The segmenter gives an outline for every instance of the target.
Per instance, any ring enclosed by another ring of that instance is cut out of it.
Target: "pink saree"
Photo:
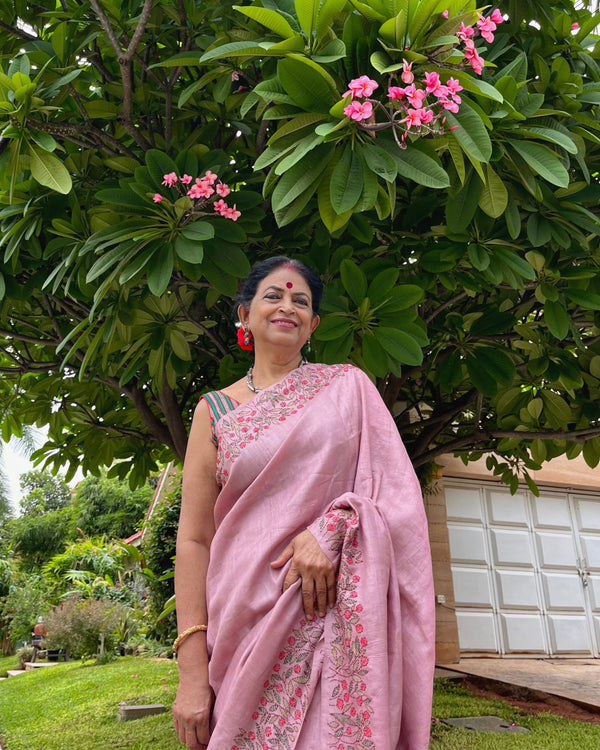
[[[308,364],[291,372],[286,378],[222,417],[215,426],[218,441],[217,476],[222,488],[215,507],[216,533],[212,543],[207,585],[210,680],[216,696],[209,750],[425,750],[429,743],[434,656],[434,615],[429,541],[419,485],[392,418],[369,379],[356,367]],[[338,570],[336,606],[310,622],[304,617],[299,581],[282,594],[283,581],[289,566],[275,570],[269,565],[296,534],[308,527]]]

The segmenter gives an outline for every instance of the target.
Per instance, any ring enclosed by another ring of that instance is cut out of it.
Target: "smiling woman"
[[[255,265],[239,296],[237,313],[248,343],[252,334],[255,361],[246,378],[202,397],[194,415],[184,467],[182,505],[177,544],[175,582],[177,603],[179,687],[173,713],[177,734],[190,750],[246,747],[255,750],[282,748],[333,750],[424,750],[428,747],[433,669],[433,596],[427,531],[418,482],[391,416],[368,377],[352,366],[308,364],[301,353],[317,324],[322,285],[315,272],[298,262],[279,256]]]

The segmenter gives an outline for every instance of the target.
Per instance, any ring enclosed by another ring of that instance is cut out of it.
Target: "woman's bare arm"
[[[175,586],[178,629],[179,634],[195,625],[207,624],[206,579],[211,542],[214,535],[214,504],[219,491],[216,481],[216,449],[211,437],[211,428],[207,404],[202,400],[196,408],[188,442],[183,473],[181,513],[177,538],[175,573]],[[205,632],[199,631],[190,635],[181,642],[178,653],[179,688],[173,708],[174,723],[180,739],[192,750],[203,750],[208,742],[212,695],[208,680],[208,661]]]

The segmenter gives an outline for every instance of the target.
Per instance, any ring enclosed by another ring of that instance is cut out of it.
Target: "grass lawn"
[[[35,670],[0,683],[0,737],[7,750],[92,750],[124,748],[131,750],[146,750],[153,748],[164,750],[181,750],[182,746],[174,732],[170,711],[176,693],[177,671],[172,661],[146,658],[124,657],[103,666],[73,662]],[[124,722],[117,722],[117,712],[122,701],[128,705],[161,703],[169,709],[167,713]]]
[[[511,734],[481,733],[455,728],[436,722],[432,726],[431,750],[598,750],[600,746],[600,725],[580,722],[564,718],[545,712],[529,716],[503,700],[490,700],[473,695],[469,690],[448,680],[435,680],[433,716],[439,719],[490,715],[500,717],[530,730],[530,734]]]
[[[175,696],[177,678],[176,665],[170,660],[125,657],[103,666],[73,662],[36,670],[0,683],[0,737],[7,750],[105,750],[121,748],[132,750],[178,750],[182,748],[173,730],[170,709]],[[457,729],[434,721],[430,750],[597,750],[600,746],[600,726],[570,720],[547,713],[526,715],[505,701],[482,698],[448,680],[436,680],[433,715],[438,719],[469,716],[494,715],[528,728],[530,735],[479,733]],[[155,703],[162,703],[169,709],[167,713],[127,722],[116,722],[120,701],[129,705]],[[0,674],[15,665],[13,659],[0,659]]]

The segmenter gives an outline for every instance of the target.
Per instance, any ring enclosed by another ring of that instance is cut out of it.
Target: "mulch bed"
[[[494,699],[503,700],[527,714],[552,713],[566,718],[600,725],[600,712],[581,706],[566,699],[532,690],[487,679],[470,676],[461,680],[461,684],[468,689],[475,695],[488,699]]]

